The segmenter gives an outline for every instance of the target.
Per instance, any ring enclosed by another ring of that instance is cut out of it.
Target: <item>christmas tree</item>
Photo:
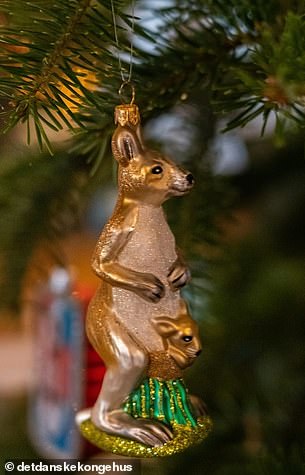
[[[40,150],[12,154],[1,140],[0,186],[2,223],[0,236],[1,306],[18,309],[23,279],[35,250],[43,241],[56,261],[63,259],[56,240],[75,229],[88,200],[114,176],[109,144],[113,128],[113,110],[120,100],[118,93],[123,77],[128,78],[132,50],[132,79],[147,138],[191,169],[196,179],[196,186],[188,198],[168,205],[168,214],[180,245],[184,250],[192,268],[193,283],[186,292],[194,314],[201,322],[205,347],[204,366],[195,366],[190,383],[206,399],[215,422],[214,434],[204,445],[168,462],[160,462],[160,473],[250,474],[255,473],[304,473],[304,362],[304,227],[302,215],[304,200],[304,165],[302,128],[304,124],[305,6],[302,0],[272,0],[268,2],[243,0],[168,0],[135,2],[135,14],[129,2],[114,0],[64,0],[21,2],[14,0],[0,0],[1,24],[0,47],[0,85],[3,130],[12,134],[19,123],[24,123],[25,142],[37,141]],[[229,149],[232,138],[242,144],[232,152],[241,157],[241,145],[246,150],[247,162],[237,170],[227,169],[221,161],[220,144]],[[56,139],[65,129],[71,132],[71,140],[63,142]],[[118,23],[116,35],[113,12]]]

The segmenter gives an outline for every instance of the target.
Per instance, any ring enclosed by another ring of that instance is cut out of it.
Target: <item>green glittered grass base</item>
[[[135,418],[146,418],[158,420],[170,426],[174,424],[187,425],[195,427],[197,424],[193,409],[188,397],[188,391],[182,378],[171,380],[165,380],[153,377],[148,377],[143,380],[140,386],[133,391],[129,396],[124,406],[124,410],[129,414]]]
[[[173,455],[183,451],[193,445],[198,444],[206,438],[212,427],[211,419],[207,416],[197,418],[197,423],[194,427],[190,425],[185,425],[174,423],[172,424],[173,432],[173,439],[161,446],[151,447],[135,441],[118,436],[108,434],[100,430],[94,425],[90,419],[81,423],[80,430],[83,436],[89,441],[102,450],[123,456],[148,458],[153,457],[161,457]]]
[[[102,431],[95,426],[89,418],[80,425],[80,431],[84,437],[99,448],[119,455],[135,457],[159,457],[166,456],[178,453],[193,445],[201,442],[206,438],[212,427],[211,419],[206,415],[197,419],[194,414],[194,409],[191,404],[188,395],[187,389],[182,378],[171,380],[166,380],[150,377],[143,380],[140,386],[133,391],[129,396],[124,406],[124,410],[131,416],[135,418],[155,420],[163,423],[173,429],[173,439],[161,446],[151,447],[139,442],[119,436],[111,435]]]

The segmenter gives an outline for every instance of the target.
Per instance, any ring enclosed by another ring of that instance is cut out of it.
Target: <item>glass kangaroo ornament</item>
[[[132,99],[131,104],[124,104],[116,107],[115,114],[116,129],[112,138],[112,152],[118,163],[118,197],[114,212],[102,231],[92,258],[92,268],[102,281],[88,308],[87,321],[87,334],[92,344],[105,363],[107,370],[99,396],[94,406],[77,414],[77,422],[84,437],[102,449],[122,455],[145,457],[171,455],[205,439],[211,427],[211,419],[205,414],[204,404],[200,398],[188,395],[182,378],[184,369],[193,363],[202,350],[197,324],[190,315],[186,304],[180,294],[180,289],[190,281],[190,273],[177,248],[162,207],[163,202],[172,197],[183,196],[193,188],[194,180],[190,173],[159,153],[146,148],[142,138],[139,111]]]

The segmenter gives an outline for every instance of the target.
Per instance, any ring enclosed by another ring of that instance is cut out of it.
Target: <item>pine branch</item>
[[[83,126],[76,113],[81,104],[84,109],[88,105],[99,107],[92,92],[97,88],[99,74],[104,75],[112,58],[108,49],[111,36],[109,29],[110,23],[109,16],[110,2],[87,0],[72,0],[68,2],[56,0],[50,4],[41,0],[23,3],[21,12],[17,5],[12,6],[10,0],[1,0],[0,10],[6,13],[9,19],[9,25],[1,28],[0,45],[1,49],[0,58],[2,75],[0,83],[1,94],[9,99],[10,109],[7,113],[7,131],[20,121],[34,120],[38,142],[42,145],[43,141],[50,148],[45,131],[45,125],[57,130],[64,126],[74,130],[76,126]],[[122,2],[116,1],[116,7],[120,6]]]
[[[304,123],[304,73],[305,68],[304,45],[304,3],[299,0],[262,2],[238,1],[187,0],[159,9],[150,4],[148,8],[152,16],[163,20],[159,31],[150,31],[148,26],[135,25],[136,37],[150,43],[150,47],[142,50],[137,44],[133,80],[137,88],[137,99],[144,118],[151,117],[185,99],[195,86],[202,83],[202,89],[212,91],[212,100],[216,111],[221,115],[239,111],[229,123],[227,129],[243,126],[258,116],[262,117],[262,133],[273,113],[278,122],[289,119],[302,127]],[[7,129],[21,121],[33,119],[39,144],[51,148],[46,133],[48,127],[58,130],[64,126],[78,132],[78,149],[91,143],[91,156],[99,161],[106,149],[105,141],[111,132],[113,108],[119,100],[117,93],[121,80],[117,59],[117,47],[114,37],[110,0],[72,0],[68,2],[56,0],[50,5],[42,0],[33,0],[22,5],[6,0],[0,0],[0,9],[7,14],[10,23],[2,29],[0,39],[2,47],[0,89],[12,106],[8,114]],[[115,8],[118,16],[120,48],[122,52],[129,52],[131,18],[124,12],[125,2],[115,0]]]

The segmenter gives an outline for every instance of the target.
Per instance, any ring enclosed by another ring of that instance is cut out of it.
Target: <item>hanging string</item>
[[[117,55],[119,66],[122,81],[121,90],[123,85],[131,83],[132,74],[133,60],[133,53],[134,47],[133,43],[134,37],[134,30],[135,18],[134,11],[135,7],[134,4],[134,0],[132,0],[131,9],[132,18],[131,29],[130,53],[129,60],[129,69],[127,78],[125,75],[125,71],[123,67],[121,58],[119,41],[117,28],[116,17],[113,0],[111,0],[111,6],[113,22],[115,39],[117,50]]]

